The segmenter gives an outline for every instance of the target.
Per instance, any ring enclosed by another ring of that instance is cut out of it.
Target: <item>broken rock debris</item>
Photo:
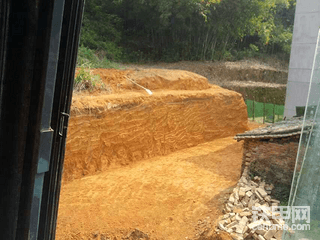
[[[267,184],[257,176],[253,177],[253,181],[249,179],[247,166],[243,172],[243,174],[238,183],[236,188],[233,189],[233,192],[230,196],[225,206],[224,212],[225,214],[219,222],[217,229],[218,232],[224,231],[229,233],[232,238],[238,240],[248,239],[263,240],[280,240],[282,236],[284,222],[280,214],[274,214],[273,210],[277,210],[280,201],[271,198],[270,194],[275,187],[271,184]]]

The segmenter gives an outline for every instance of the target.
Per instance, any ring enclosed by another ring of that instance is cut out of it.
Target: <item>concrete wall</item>
[[[297,0],[294,25],[291,54],[290,59],[288,80],[284,115],[287,117],[291,117],[296,114],[295,109],[296,106],[305,106],[307,99],[312,66],[320,22],[320,1],[312,0]]]

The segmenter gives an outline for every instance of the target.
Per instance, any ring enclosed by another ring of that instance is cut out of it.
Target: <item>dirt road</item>
[[[166,156],[158,157],[139,162],[129,166],[111,170],[95,175],[73,181],[62,186],[56,240],[70,239],[120,239],[135,228],[147,233],[151,239],[164,239],[168,240],[191,239],[199,232],[198,226],[199,220],[206,219],[207,226],[214,225],[221,212],[225,194],[236,182],[240,173],[242,150],[242,144],[235,141],[232,137],[228,137],[209,142],[187,149],[175,152]]]

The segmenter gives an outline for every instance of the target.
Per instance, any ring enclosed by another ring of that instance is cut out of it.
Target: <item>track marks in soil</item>
[[[239,177],[242,157],[242,142],[237,143],[232,137],[227,137],[198,145],[198,146],[178,151],[165,156],[153,158],[135,163],[125,167],[106,171],[96,175],[82,178],[63,185],[61,194],[57,232],[57,239],[91,239],[92,233],[97,231],[107,233],[116,236],[123,236],[131,230],[137,228],[149,234],[152,239],[178,240],[187,237],[192,238],[196,232],[194,226],[198,220],[208,216],[213,220],[217,219],[220,214],[219,206],[224,203],[219,198],[219,194],[234,185]]]

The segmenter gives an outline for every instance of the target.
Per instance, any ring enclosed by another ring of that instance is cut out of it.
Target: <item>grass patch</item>
[[[119,65],[115,62],[110,61],[106,56],[107,54],[106,52],[102,50],[98,51],[95,51],[85,47],[81,46],[80,46],[78,50],[77,65],[77,67],[84,68],[111,68],[120,69]]]
[[[93,75],[91,72],[90,68],[87,68],[81,67],[78,71],[74,80],[74,90],[77,91],[82,91],[86,90],[88,91],[99,90],[106,91],[110,93],[112,91],[110,87],[105,85],[102,81],[99,75]]]

